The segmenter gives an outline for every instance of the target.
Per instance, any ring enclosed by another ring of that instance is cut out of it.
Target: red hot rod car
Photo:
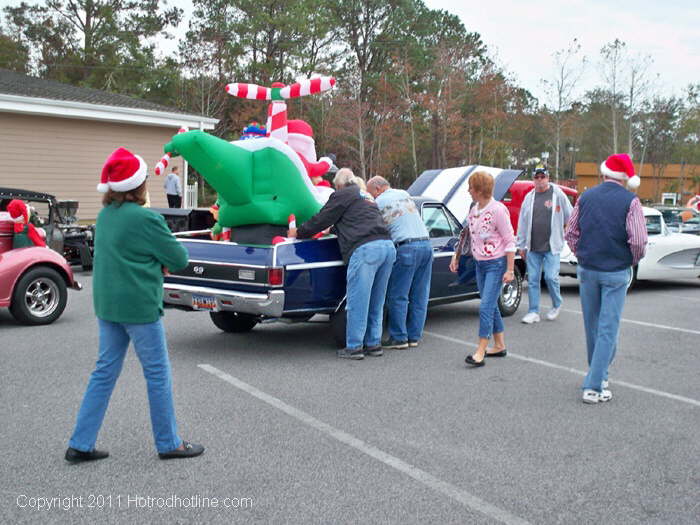
[[[61,315],[67,303],[67,288],[79,290],[83,287],[75,280],[71,267],[63,256],[49,248],[36,246],[13,249],[13,221],[0,219],[0,308],[7,307],[18,322],[31,325],[39,325],[52,323]]]

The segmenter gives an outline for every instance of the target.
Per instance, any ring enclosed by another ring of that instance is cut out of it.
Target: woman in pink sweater
[[[485,357],[503,357],[507,354],[504,336],[504,326],[498,306],[498,300],[503,283],[510,283],[514,278],[515,239],[507,208],[501,203],[493,199],[494,178],[488,172],[478,171],[469,177],[469,193],[476,204],[471,209],[468,216],[468,232],[471,239],[471,252],[476,264],[477,283],[481,298],[478,348],[473,355],[468,355],[465,360],[470,366],[479,367],[485,365]],[[450,266],[451,271],[456,272],[458,258],[454,258]],[[491,349],[486,348],[492,335],[495,343]]]

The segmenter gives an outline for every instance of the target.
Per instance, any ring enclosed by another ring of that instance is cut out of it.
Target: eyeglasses
[[[548,175],[544,173],[538,173],[532,176],[534,177],[532,178],[537,179],[543,179],[548,177]]]

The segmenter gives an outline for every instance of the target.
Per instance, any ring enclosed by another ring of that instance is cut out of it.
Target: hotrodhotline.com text
[[[22,494],[16,497],[16,503],[18,507],[29,510],[43,511],[81,509],[201,509],[215,508],[228,509],[253,509],[253,498],[225,497],[221,498],[202,496],[197,494],[183,497],[174,494],[163,497],[146,496],[127,494],[97,494],[61,496],[31,496]]]

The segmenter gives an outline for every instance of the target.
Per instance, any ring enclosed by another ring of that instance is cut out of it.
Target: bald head
[[[388,181],[384,178],[380,176],[373,176],[367,183],[367,191],[375,198],[376,198],[389,188],[390,190],[390,185]]]

